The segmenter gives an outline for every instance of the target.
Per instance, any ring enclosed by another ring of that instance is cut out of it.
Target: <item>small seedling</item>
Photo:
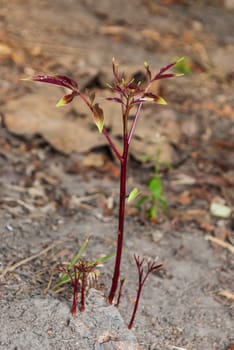
[[[191,60],[189,57],[184,57],[183,60],[180,61],[175,65],[174,69],[176,72],[183,73],[185,75],[189,75],[193,73],[192,61]],[[173,58],[176,60],[179,58]]]
[[[73,289],[73,298],[72,309],[71,311],[73,316],[75,316],[77,312],[78,298],[78,296],[79,290],[81,294],[80,309],[82,313],[85,309],[85,299],[86,293],[87,281],[89,274],[94,273],[95,273],[95,269],[98,263],[97,262],[93,263],[90,263],[84,260],[79,260],[76,264],[72,266],[72,268],[61,266],[56,269],[60,272],[62,272],[70,279]]]
[[[147,183],[147,188],[148,190],[146,194],[141,195],[136,204],[136,208],[140,209],[143,205],[147,208],[146,212],[149,218],[153,220],[157,218],[159,210],[160,211],[166,212],[168,207],[166,198],[164,194],[163,184],[160,173],[161,164],[160,157],[160,149],[158,149],[155,156],[147,156],[141,159],[145,161],[148,160],[154,160],[154,173]],[[171,167],[166,164],[166,165],[169,169]]]
[[[134,254],[134,259],[137,267],[138,275],[138,287],[137,294],[134,305],[132,316],[127,328],[131,329],[133,325],[138,307],[143,287],[146,281],[150,274],[161,268],[163,266],[162,264],[156,265],[155,261],[150,261],[152,260],[148,259],[147,262],[145,258],[141,258],[138,256]]]
[[[83,101],[89,110],[98,129],[106,138],[113,152],[119,161],[120,167],[119,211],[117,237],[117,243],[114,269],[111,286],[108,298],[109,303],[112,304],[117,292],[119,283],[122,254],[124,238],[124,228],[125,214],[126,194],[127,164],[129,152],[129,148],[137,123],[142,107],[144,103],[153,103],[165,105],[167,104],[163,98],[151,92],[150,89],[153,83],[158,80],[175,77],[182,74],[169,71],[181,60],[176,60],[160,69],[158,73],[153,74],[148,63],[144,62],[144,66],[148,80],[146,84],[139,82],[135,82],[134,79],[127,79],[125,73],[119,71],[119,67],[114,58],[112,62],[112,67],[114,82],[109,87],[113,95],[107,98],[107,100],[116,103],[120,104],[120,124],[122,121],[122,150],[118,149],[114,141],[105,127],[104,120],[104,113],[100,105],[96,100],[95,93],[85,92],[81,91],[78,83],[72,79],[62,75],[48,76],[50,75],[36,75],[31,78],[23,80],[28,80],[56,85],[68,89],[69,93],[62,97],[57,104],[58,107],[68,104],[76,97]],[[133,120],[129,117],[133,115]]]
[[[61,273],[61,275],[58,282],[52,287],[52,291],[56,291],[62,286],[68,283],[71,283],[73,290],[72,315],[75,316],[77,311],[78,297],[79,290],[81,293],[80,311],[85,311],[85,291],[87,286],[89,287],[93,285],[98,279],[100,272],[96,267],[100,266],[109,259],[115,255],[113,254],[107,255],[96,260],[92,262],[88,262],[81,258],[88,244],[89,238],[87,238],[82,244],[78,252],[69,264],[65,264],[61,266],[58,266],[56,270]]]

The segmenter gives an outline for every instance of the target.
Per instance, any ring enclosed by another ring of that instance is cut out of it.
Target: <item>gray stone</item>
[[[45,298],[37,297],[30,299],[24,299],[10,302],[6,301],[1,301],[0,338],[0,349],[3,350],[50,350],[54,349],[59,350],[75,349],[88,350],[141,350],[134,335],[127,327],[124,323],[117,308],[106,303],[102,295],[97,290],[91,289],[87,301],[86,310],[82,313],[78,312],[76,317],[71,316],[70,308],[68,304],[47,295]]]

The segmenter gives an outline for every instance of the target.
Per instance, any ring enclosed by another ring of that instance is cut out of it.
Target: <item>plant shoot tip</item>
[[[167,105],[167,103],[165,99],[161,97],[159,97],[159,101],[158,99],[157,103],[163,105]]]
[[[177,61],[176,59],[176,63],[180,63],[183,59],[184,60],[185,57],[183,57],[179,58]]]
[[[33,81],[33,79],[29,77],[24,77],[26,78],[21,78],[18,80],[23,81]]]

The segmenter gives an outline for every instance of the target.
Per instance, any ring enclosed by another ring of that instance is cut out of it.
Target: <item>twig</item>
[[[224,290],[220,290],[218,293],[218,295],[224,296],[225,297],[229,299],[233,299],[234,301],[234,294],[230,292]]]
[[[234,254],[234,246],[229,243],[224,241],[220,239],[209,235],[209,236],[206,237],[206,239],[211,241],[227,249],[233,254]]]
[[[53,270],[51,270],[50,275],[49,281],[46,288],[44,289],[44,293],[47,293],[48,292],[50,288],[54,277]]]
[[[119,307],[120,302],[122,295],[122,291],[123,285],[125,281],[125,278],[121,278],[120,283],[118,295],[117,301],[115,305],[117,307]]]

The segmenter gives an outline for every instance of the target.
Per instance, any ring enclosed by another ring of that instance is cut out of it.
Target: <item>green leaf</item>
[[[79,251],[74,257],[68,266],[68,270],[71,270],[76,263],[80,260],[87,246],[89,239],[88,237],[82,244]],[[69,283],[71,280],[69,275],[65,272],[60,276],[60,277],[57,283],[53,286],[52,290],[56,290],[57,288],[62,286],[65,284]],[[97,265],[101,265],[102,264],[111,258],[116,254],[114,253],[107,255],[99,258],[90,264],[97,263]],[[72,273],[71,271],[71,275],[72,277],[74,276],[74,272]],[[82,273],[80,277],[82,278]]]
[[[66,275],[68,274],[63,273],[63,277],[61,277],[57,283],[52,287],[53,292],[54,291],[65,284],[70,282],[71,281],[70,276]],[[74,273],[71,275],[74,276]]]
[[[179,59],[175,58],[176,59],[176,63],[174,67],[174,70],[178,72],[180,74],[176,74],[176,76],[184,75],[188,75],[193,73],[192,64],[191,59],[188,57],[183,57]]]
[[[94,261],[97,263],[98,263],[98,265],[102,264],[111,258],[115,256],[115,253],[111,253],[111,254],[105,256],[97,259],[97,260]]]
[[[68,266],[69,270],[70,269],[79,261],[82,256],[84,252],[87,247],[89,241],[89,237],[85,239],[80,248],[78,252],[74,257]]]
[[[139,194],[139,190],[136,188],[134,188],[130,193],[128,197],[127,202],[130,202],[136,198]]]
[[[168,208],[168,206],[167,202],[165,198],[161,198],[159,199],[160,207],[163,211],[164,212],[166,212]]]
[[[152,177],[148,184],[148,187],[152,196],[154,199],[158,199],[162,197],[162,193],[163,189],[162,186],[162,182],[160,178],[158,177]]]
[[[86,239],[85,239],[80,248],[78,252],[74,257],[68,266],[69,271],[78,261],[79,261],[88,245],[89,238],[88,238]],[[64,272],[65,273],[62,273],[57,284],[54,287],[58,288],[57,287],[69,282],[70,281],[70,277]]]
[[[142,196],[137,202],[135,206],[138,210],[148,199],[149,201],[149,196]]]
[[[149,217],[151,218],[155,218],[157,215],[157,209],[158,209],[157,205],[155,205],[151,207],[148,211],[149,212],[147,212]]]
[[[158,103],[156,104],[166,105],[167,105],[167,104],[166,100],[159,96],[158,100],[154,102]]]

